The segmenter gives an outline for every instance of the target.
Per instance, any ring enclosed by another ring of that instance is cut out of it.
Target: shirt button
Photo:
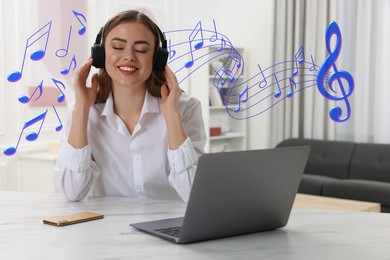
[[[139,158],[138,154],[137,156],[136,154],[134,157],[135,160],[138,160]]]

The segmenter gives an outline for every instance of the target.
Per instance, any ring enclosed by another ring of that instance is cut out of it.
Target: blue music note
[[[215,35],[213,35],[209,38],[210,42],[214,42],[219,39],[218,34],[219,34],[217,30],[215,21],[213,18],[214,34]],[[218,53],[219,52],[226,46],[226,42],[223,36],[221,36],[220,45],[221,46],[217,48]]]
[[[230,77],[230,83],[234,82],[235,78],[235,74],[237,73],[233,73],[233,71],[228,69],[224,70],[226,69],[222,69],[222,72]]]
[[[176,50],[173,49],[171,43],[171,39],[169,39],[168,43],[169,41],[168,47],[169,57],[170,61],[176,54]]]
[[[218,38],[218,34],[215,21],[213,18],[214,31],[214,35],[209,38],[210,42],[215,42]]]
[[[219,74],[219,72],[221,69],[217,71],[213,71],[215,72],[214,82],[213,80],[214,84],[214,86],[218,87],[217,88],[218,90],[219,86],[219,82],[221,86],[221,87],[225,84],[225,80],[222,76],[222,75]],[[217,77],[218,75],[218,79]]]
[[[337,24],[337,23],[333,21],[329,25],[326,32],[326,44],[329,55],[325,60],[318,73],[317,78],[317,85],[318,89],[323,96],[331,100],[344,100],[346,104],[347,112],[345,116],[341,118],[342,114],[342,110],[340,106],[336,106],[330,109],[329,115],[333,121],[338,122],[343,122],[349,119],[351,113],[351,109],[348,98],[352,94],[354,87],[354,82],[353,78],[350,73],[343,70],[338,70],[335,63],[340,53],[342,44],[342,38],[340,29]],[[334,94],[328,92],[324,85],[324,83],[327,74],[332,67],[334,72],[330,77],[327,83],[330,89]],[[337,96],[335,89],[333,88],[333,84],[336,79],[341,91],[341,95]],[[334,48],[332,51],[330,46],[332,35],[336,35],[336,43]],[[341,79],[346,80],[349,86],[348,91],[345,90]]]
[[[37,98],[35,98],[35,101],[39,99],[41,96],[43,92],[43,79],[40,83],[35,89],[31,96],[32,97],[28,97],[24,95],[18,98],[19,102],[24,103],[22,104],[29,103],[31,99],[35,94],[37,90],[39,90],[39,94]]]
[[[56,54],[57,57],[65,57],[68,53],[70,41],[72,30],[72,25],[70,25],[69,33],[68,38],[67,44],[66,48],[61,48],[57,50],[55,54]],[[62,52],[65,54],[60,54],[58,53]]]
[[[25,129],[35,124],[40,121],[42,121],[38,132],[31,132],[27,134],[25,138],[26,138],[27,141],[34,141],[38,138],[42,128],[48,109],[46,111],[42,113],[36,117],[28,121],[26,121],[23,127],[17,142],[16,146],[14,147],[11,146],[5,149],[3,153],[8,156],[10,156],[16,153],[18,147],[22,136]]]
[[[80,22],[81,26],[79,30],[78,29],[78,34],[81,35],[85,34],[86,30],[85,24],[83,24],[87,22],[86,17],[82,14],[76,11],[72,10],[72,11],[79,22]],[[81,21],[79,17],[82,17],[84,21],[84,23]]]
[[[237,66],[235,67],[239,68],[241,67],[241,61],[239,57],[235,56],[229,56],[229,58],[230,58],[235,62],[233,66],[233,67]]]
[[[277,85],[278,88],[279,89],[274,92],[274,96],[275,98],[279,98],[281,95],[281,90],[278,79],[275,73],[272,75],[274,75],[275,81]]]
[[[193,53],[192,44],[196,39],[197,36],[200,32],[201,37],[201,41],[200,39],[194,46],[194,49],[197,50],[203,47],[204,40],[203,35],[203,33],[201,21],[199,21],[189,36],[189,42],[191,59],[185,63],[185,67],[188,68],[192,67],[194,63]]]
[[[290,86],[291,90],[285,95],[289,98],[292,97],[294,93],[294,89],[296,89],[296,83],[293,79],[292,77],[289,78]]]
[[[219,52],[223,50],[226,46],[226,42],[224,38],[222,36],[220,43],[220,47],[218,47],[217,51]]]
[[[241,102],[246,103],[248,100],[248,86],[246,86],[239,94],[238,102],[238,106],[235,110],[234,108],[234,112],[236,112],[236,113],[240,111],[241,107]]]
[[[56,126],[55,130],[58,132],[62,130],[63,126],[63,125],[58,114],[56,109],[54,105],[52,106],[54,111],[56,115],[58,120],[59,120],[59,124],[60,125]]]
[[[52,79],[52,80],[61,93],[58,97],[57,99],[59,103],[62,103],[65,99],[65,95],[63,91],[61,90],[60,86],[65,90],[66,90],[65,85],[60,81],[53,78]]]
[[[299,67],[298,63],[300,64],[304,62],[304,51],[303,46],[301,46],[296,53],[294,57],[295,64],[295,68],[292,73],[293,77],[297,76],[298,72],[298,65]],[[302,56],[302,58],[299,57]]]
[[[20,80],[22,76],[25,63],[26,55],[28,49],[35,43],[42,38],[46,36],[44,49],[39,49],[35,51],[30,55],[30,59],[34,61],[37,61],[42,59],[45,55],[48,43],[48,41],[50,33],[52,21],[50,21],[36,32],[28,38],[27,38],[25,47],[24,54],[20,71],[16,71],[8,75],[7,80],[10,82],[15,82]]]
[[[259,64],[258,63],[258,67],[260,71],[261,76],[262,74],[263,80],[262,79],[259,83],[259,87],[262,88],[266,87],[267,85],[267,81],[262,69],[261,68]]]
[[[72,71],[75,70],[75,69],[77,65],[76,59],[74,54],[71,61],[71,62],[69,66],[69,68],[65,69],[63,69],[59,72],[63,75],[65,75],[69,74],[70,70],[72,66],[73,63],[73,66]]]
[[[311,57],[311,65],[309,69],[309,71],[314,71],[316,68],[316,64],[315,66],[314,60],[312,55],[310,55]]]

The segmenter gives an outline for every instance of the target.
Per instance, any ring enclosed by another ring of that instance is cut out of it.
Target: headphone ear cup
[[[97,68],[104,68],[105,66],[105,52],[104,45],[102,44],[95,44],[95,45],[91,47],[91,55],[93,59],[93,63],[92,65]]]
[[[159,48],[158,50],[154,64],[154,70],[159,71],[164,71],[167,63],[169,53],[167,49],[163,48]]]

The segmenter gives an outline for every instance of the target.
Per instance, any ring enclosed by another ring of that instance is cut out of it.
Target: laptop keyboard
[[[180,236],[181,226],[177,226],[179,227],[174,227],[159,229],[155,230],[155,231],[171,236],[175,237],[179,237]]]

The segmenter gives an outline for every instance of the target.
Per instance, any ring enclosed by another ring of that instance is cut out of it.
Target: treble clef
[[[332,21],[329,25],[326,32],[326,44],[329,55],[325,60],[318,73],[317,78],[317,85],[318,89],[323,96],[331,100],[344,100],[346,104],[347,112],[345,116],[341,119],[342,113],[342,108],[339,106],[335,106],[329,110],[329,114],[332,120],[336,122],[343,122],[349,119],[351,113],[351,109],[348,98],[352,94],[354,87],[354,82],[353,78],[349,72],[342,70],[338,70],[335,63],[340,53],[342,44],[342,39],[341,32],[336,22]],[[325,77],[328,73],[331,68],[333,68],[334,72],[329,78],[327,83],[330,89],[333,93],[328,92],[324,85],[324,81]],[[341,95],[337,95],[337,94],[333,87],[333,84],[336,79],[341,91]],[[330,45],[331,39],[334,34],[336,35],[336,41],[334,49],[332,51]],[[346,80],[348,84],[348,91],[345,90],[342,83],[342,79]]]

